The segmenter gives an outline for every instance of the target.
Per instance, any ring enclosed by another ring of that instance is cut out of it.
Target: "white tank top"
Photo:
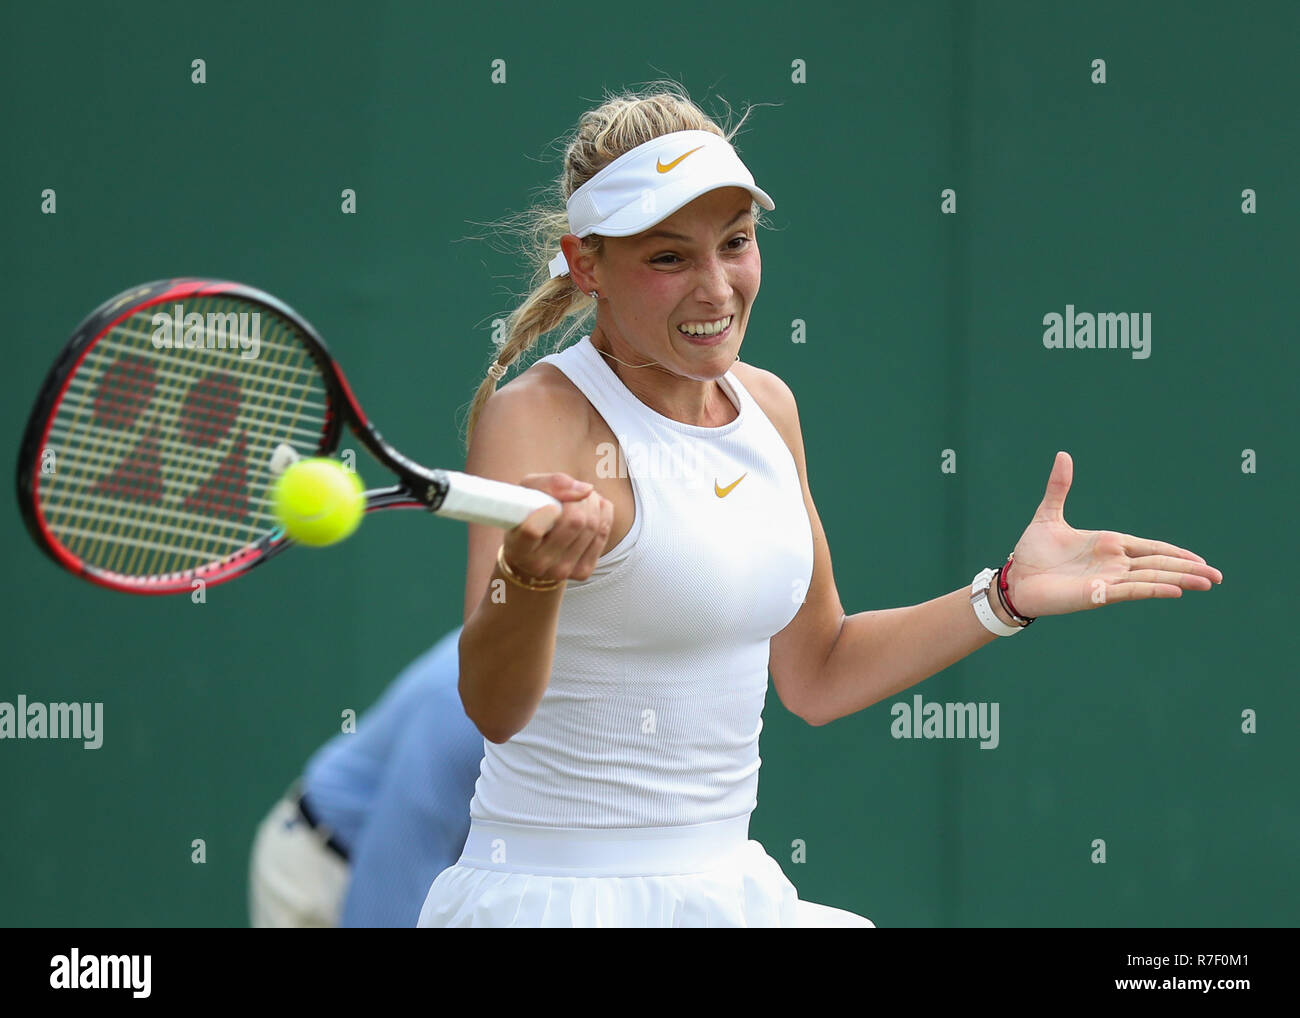
[[[623,450],[605,449],[597,471],[626,471],[635,496],[635,519],[626,537],[600,558],[590,579],[568,582],[561,603],[552,671],[547,688],[530,723],[504,744],[487,742],[470,812],[475,819],[559,827],[662,827],[703,823],[749,814],[756,807],[761,721],[768,685],[769,640],[794,618],[809,586],[813,563],[812,534],[794,458],[778,431],[730,370],[720,381],[740,415],[722,427],[698,427],[666,418],[636,399],[585,335],[577,344],[539,360],[563,371],[606,421]]]

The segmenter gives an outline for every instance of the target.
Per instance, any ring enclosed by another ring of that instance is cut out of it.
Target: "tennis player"
[[[508,336],[470,408],[467,472],[545,490],[560,500],[507,533],[471,524],[459,688],[466,713],[487,739],[464,851],[431,885],[420,916],[420,926],[872,926],[861,916],[801,900],[779,866],[747,832],[761,766],[758,745],[769,670],[782,704],[812,725],[823,725],[895,695],[1001,636],[1013,636],[1037,617],[1210,588],[1222,575],[1189,550],[1113,532],[1075,531],[1062,518],[1073,463],[1058,452],[1043,500],[1009,558],[958,589],[919,605],[845,615],[836,591],[827,542],[810,493],[795,398],[778,376],[738,360],[760,286],[759,210],[775,208],[723,133],[686,95],[669,91],[617,96],[583,115],[566,151],[560,186],[566,209],[540,210],[536,231],[561,247],[540,253],[534,266],[549,275],[508,319]],[[567,318],[595,309],[595,325],[578,342],[542,358],[494,395],[506,368]]]

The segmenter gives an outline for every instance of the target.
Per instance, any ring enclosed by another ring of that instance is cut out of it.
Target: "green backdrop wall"
[[[457,424],[491,354],[489,334],[524,266],[470,234],[528,201],[559,170],[553,143],[607,90],[672,75],[712,112],[759,102],[737,146],[778,207],[760,237],[765,273],[742,356],[788,380],[800,402],[810,476],[848,612],[917,603],[958,588],[1008,553],[1040,501],[1056,449],[1072,453],[1076,473],[1065,516],[1077,528],[1118,530],[1192,547],[1226,574],[1213,592],[1044,620],[1013,642],[998,641],[901,696],[820,729],[802,724],[769,695],[755,832],[806,898],[856,910],[882,925],[1291,925],[1299,893],[1294,610],[1295,388],[1297,6],[1257,2],[1246,16],[1218,3],[777,4],[765,0],[694,8],[689,19],[606,5],[596,17],[538,5],[370,3],[361,11],[310,4],[8,5],[2,19],[4,388],[0,420],[14,456],[31,397],[68,332],[97,302],[135,282],[186,274],[232,277],[278,294],[317,324],[390,440],[427,464],[463,464]],[[103,701],[105,740],[97,751],[67,741],[0,741],[1,922],[7,925],[243,925],[247,859],[254,825],[348,708],[364,710],[399,668],[460,620],[465,531],[408,512],[374,519],[338,550],[292,554],[195,605],[186,598],[137,599],[93,588],[59,571],[30,544],[11,497],[0,502],[8,636],[0,700]],[[998,703],[1000,743],[892,738],[890,704],[925,700]],[[1152,352],[1045,349],[1043,317],[1067,309],[1150,313]],[[357,214],[340,212],[342,189],[356,189]],[[56,214],[42,214],[43,189],[56,190]],[[193,59],[206,61],[206,84],[191,83]]]

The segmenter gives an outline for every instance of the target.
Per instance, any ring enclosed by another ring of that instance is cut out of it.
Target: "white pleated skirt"
[[[434,878],[417,925],[422,927],[793,927],[801,925],[797,891],[760,843],[748,837],[749,815],[713,823],[669,828],[601,829],[546,828],[473,820],[461,858]]]

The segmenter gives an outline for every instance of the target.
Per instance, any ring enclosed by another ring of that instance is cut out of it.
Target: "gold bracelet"
[[[498,567],[507,580],[521,588],[536,591],[548,591],[556,589],[562,581],[555,579],[541,579],[527,578],[516,572],[509,566],[504,557],[504,543],[499,548],[497,558]]]

